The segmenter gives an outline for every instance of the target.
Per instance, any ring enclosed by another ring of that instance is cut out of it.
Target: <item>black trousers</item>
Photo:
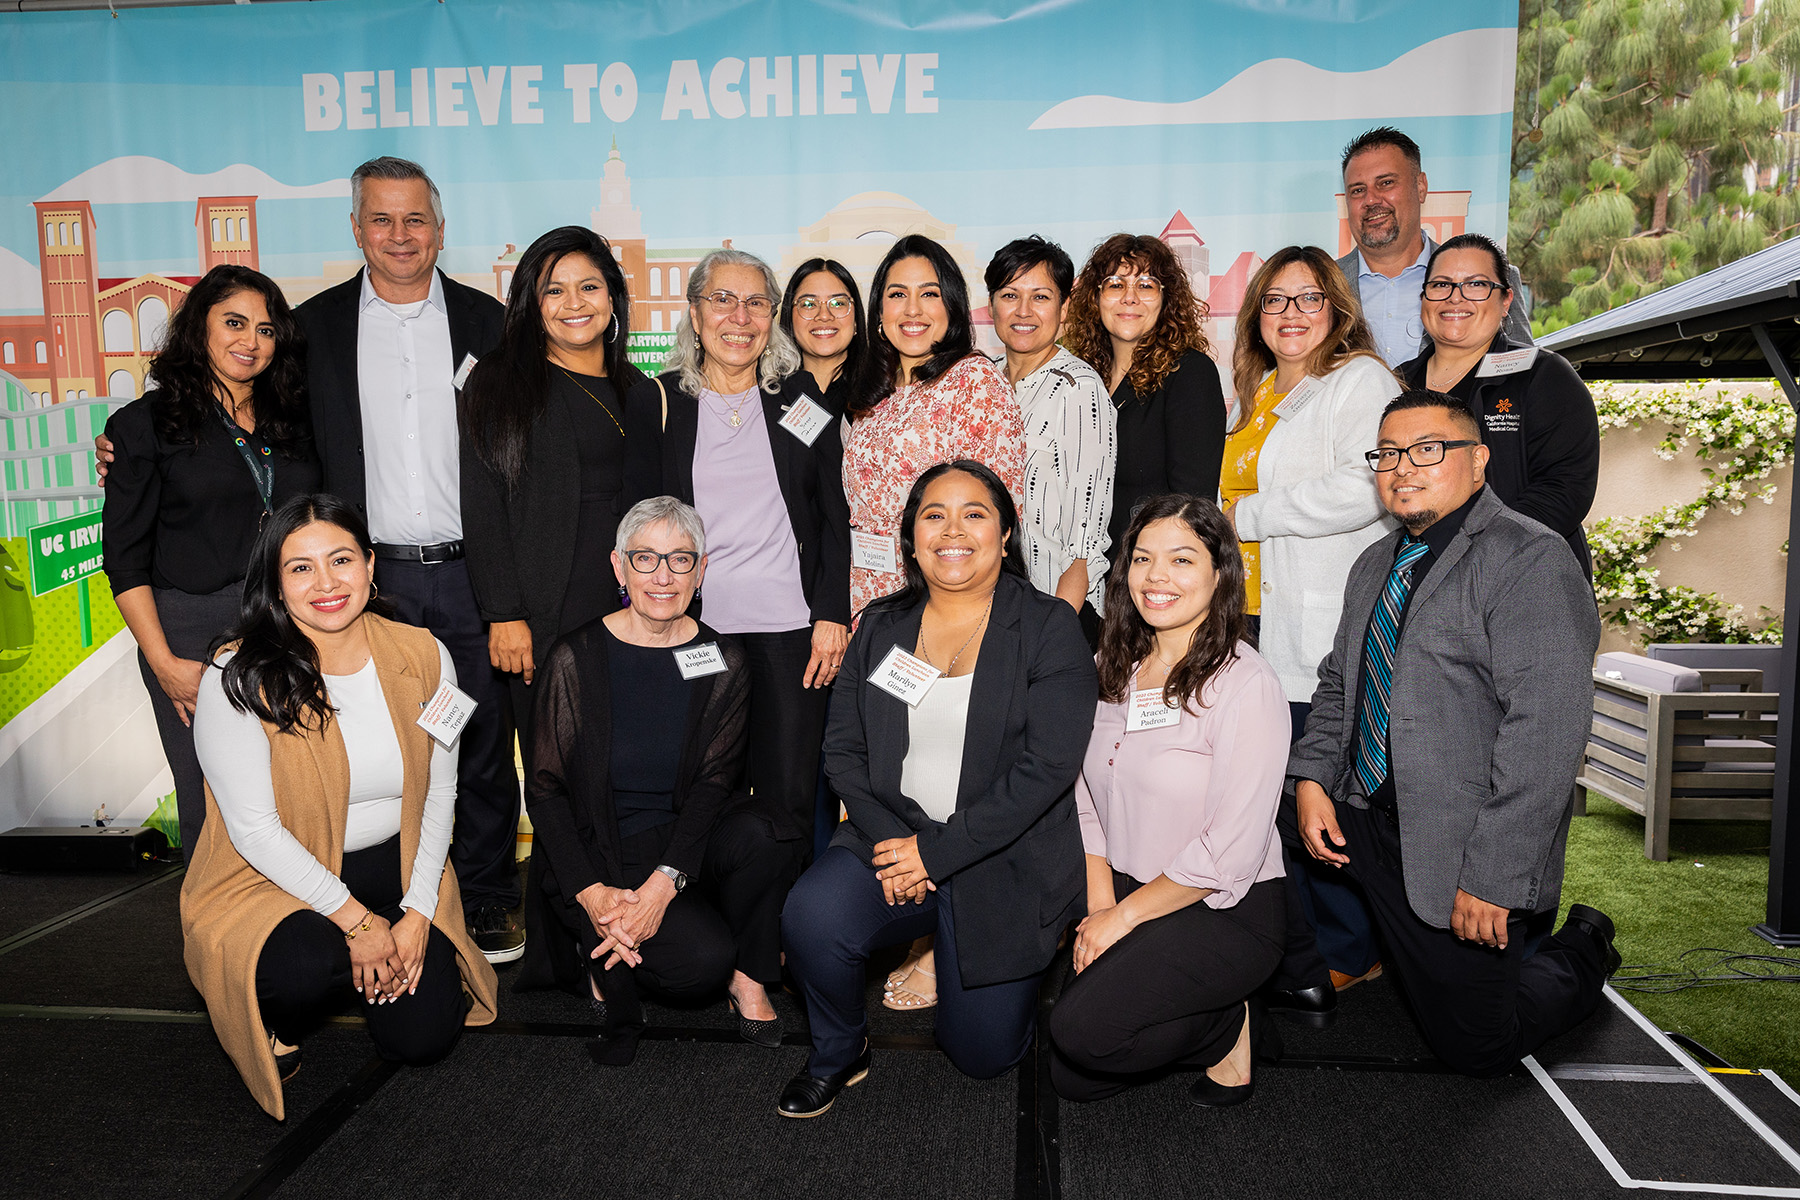
[[[755,808],[770,818],[777,838],[808,843],[813,834],[820,755],[831,689],[803,687],[804,672],[811,655],[812,630],[809,626],[792,631],[732,635],[745,652],[751,683],[749,703],[748,781],[755,797]]]
[[[191,727],[181,718],[140,650],[138,659],[162,745],[175,785],[179,833],[184,859],[191,857],[197,845],[205,814],[204,778],[195,752]],[[175,589],[157,588],[152,593],[164,635],[171,651],[182,658],[205,662],[212,642],[238,621],[241,613],[241,582],[209,594],[192,594]]]
[[[742,810],[720,820],[709,840],[701,875],[671,901],[656,934],[643,943],[641,965],[633,969],[620,962],[608,971],[590,955],[603,940],[583,907],[571,896],[550,895],[548,908],[574,936],[583,962],[608,1003],[607,1030],[634,1033],[644,1027],[640,992],[678,1003],[704,1001],[722,993],[736,969],[762,984],[773,984],[781,979],[779,920],[782,900],[799,867],[789,845],[775,843],[764,817]],[[622,840],[623,877],[611,886],[638,887],[661,860],[673,826],[664,824]]]
[[[421,978],[415,991],[387,1004],[360,1003],[353,982],[348,942],[334,922],[309,908],[286,917],[267,938],[255,969],[257,993],[265,1026],[285,1043],[293,1045],[326,1018],[353,1007],[366,1018],[368,1030],[378,1052],[386,1059],[416,1065],[437,1061],[450,1051],[459,1037],[468,1010],[452,943],[435,925],[430,930]],[[392,923],[401,919],[400,838],[396,836],[376,846],[345,854],[340,876],[355,899]]]
[[[1201,902],[1142,924],[1111,947],[1070,982],[1056,1003],[1049,1023],[1055,1051],[1050,1076],[1059,1095],[1074,1102],[1102,1099],[1178,1066],[1205,1068],[1223,1060],[1237,1040],[1247,1017],[1243,1002],[1267,980],[1281,957],[1286,915],[1286,890],[1281,879],[1258,882],[1232,908],[1214,909]],[[1114,871],[1115,895],[1122,900],[1139,886],[1135,879]]]
[[[487,627],[480,614],[464,560],[429,565],[380,558],[375,576],[382,595],[394,603],[402,620],[429,630],[446,648],[457,673],[458,686],[478,703],[458,742],[459,773],[455,821],[450,860],[458,881],[466,911],[494,904],[513,909],[521,900],[515,851],[522,793],[512,751],[512,708],[504,676],[493,669],[489,655]]]
[[[1458,940],[1450,931],[1429,925],[1414,913],[1405,894],[1398,823],[1386,814],[1341,803],[1336,807],[1350,862],[1344,869],[1361,886],[1398,979],[1431,1050],[1452,1069],[1478,1078],[1505,1075],[1542,1043],[1573,1028],[1593,1012],[1600,1000],[1605,967],[1599,943],[1580,930],[1568,928],[1543,940],[1531,954],[1529,930],[1533,914],[1514,913],[1508,925],[1508,947],[1500,950]]]

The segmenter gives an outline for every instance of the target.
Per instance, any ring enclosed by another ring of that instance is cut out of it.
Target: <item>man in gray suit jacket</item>
[[[1617,960],[1611,920],[1588,906],[1574,905],[1566,925],[1527,960],[1521,930],[1528,917],[1558,907],[1572,790],[1591,712],[1591,665],[1601,631],[1592,592],[1565,541],[1546,527],[1505,507],[1483,483],[1487,454],[1472,412],[1456,397],[1415,389],[1388,405],[1372,460],[1384,506],[1405,528],[1367,549],[1352,569],[1333,649],[1321,666],[1307,729],[1291,756],[1301,837],[1313,858],[1340,866],[1361,887],[1429,1045],[1446,1064],[1473,1076],[1496,1076],[1591,1013]]]
[[[1420,295],[1428,261],[1437,244],[1422,225],[1422,208],[1429,189],[1418,145],[1402,131],[1384,125],[1361,134],[1345,148],[1341,161],[1348,226],[1356,247],[1337,261],[1352,295],[1358,298],[1375,339],[1378,352],[1391,368],[1410,360],[1431,346],[1421,322]],[[1530,301],[1516,268],[1509,268],[1515,300],[1504,324],[1507,338],[1519,347],[1532,344],[1529,320]]]

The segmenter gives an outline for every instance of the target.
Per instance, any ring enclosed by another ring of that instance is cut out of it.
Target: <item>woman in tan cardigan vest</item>
[[[203,677],[195,740],[207,778],[207,818],[181,893],[186,967],[205,999],[216,1033],[260,1105],[278,1120],[285,1117],[281,1084],[298,1068],[299,1036],[358,995],[379,1053],[402,1062],[428,1062],[447,1054],[464,1024],[488,1024],[495,1016],[496,980],[492,969],[467,935],[455,875],[445,869],[456,758],[415,723],[450,667],[431,634],[370,613],[372,557],[366,527],[352,508],[331,496],[302,496],[270,517],[252,554],[236,641]],[[347,830],[358,846],[346,853]],[[392,733],[378,718],[385,707]]]

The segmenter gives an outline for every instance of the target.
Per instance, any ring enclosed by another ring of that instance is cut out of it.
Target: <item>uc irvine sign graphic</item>
[[[141,748],[81,765],[13,763],[14,779],[64,779],[68,793],[149,796],[155,779],[81,775],[157,755],[153,729],[130,741],[136,664],[94,571],[104,568],[90,531],[102,501],[89,448],[111,411],[141,395],[169,317],[212,265],[241,262],[275,278],[293,305],[355,275],[362,265],[349,231],[349,174],[361,160],[390,153],[422,162],[442,189],[447,219],[441,268],[459,281],[504,298],[523,248],[545,230],[573,222],[605,234],[629,279],[631,359],[652,369],[673,339],[692,269],[708,250],[727,244],[762,255],[784,276],[813,256],[839,259],[865,284],[896,237],[918,231],[945,243],[970,283],[979,337],[995,348],[980,278],[995,249],[1029,232],[1060,242],[1079,262],[1104,237],[1122,230],[1163,237],[1211,310],[1206,332],[1224,365],[1246,282],[1268,252],[1294,242],[1348,249],[1337,157],[1345,142],[1373,124],[1398,124],[1424,146],[1431,232],[1505,234],[1517,16],[1513,0],[1291,0],[1279,6],[1200,0],[1121,18],[1112,0],[913,2],[909,0],[696,0],[676,6],[621,0],[357,0],[0,16],[0,94],[11,117],[0,192],[0,722],[36,709],[8,743],[28,759],[64,719]],[[57,817],[53,795],[31,784],[0,793],[0,826]],[[113,656],[69,681],[87,692],[55,685],[90,656]]]

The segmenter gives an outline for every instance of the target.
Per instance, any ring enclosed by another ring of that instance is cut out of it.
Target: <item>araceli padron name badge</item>
[[[1162,688],[1151,688],[1132,691],[1130,695],[1127,714],[1126,733],[1171,727],[1179,724],[1182,709],[1178,706],[1169,708],[1164,701],[1164,692]]]

